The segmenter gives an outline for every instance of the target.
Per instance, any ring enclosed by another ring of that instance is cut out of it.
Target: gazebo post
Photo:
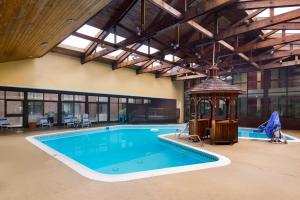
[[[195,107],[195,112],[194,127],[194,134],[197,135],[198,135],[198,122],[197,124],[198,120],[198,97],[195,97],[194,105]]]
[[[225,98],[226,108],[226,119],[229,120],[230,120],[231,116],[231,108],[230,104],[231,106],[230,98],[225,97],[227,98]]]
[[[211,144],[214,144],[215,142],[215,133],[216,123],[215,119],[216,115],[216,97],[214,94],[211,98]]]

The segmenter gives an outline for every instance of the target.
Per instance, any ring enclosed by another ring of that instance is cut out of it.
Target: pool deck
[[[229,157],[232,163],[228,166],[183,173],[160,176],[136,180],[127,182],[109,183],[94,181],[80,175],[59,161],[50,156],[27,141],[25,137],[36,134],[41,134],[41,131],[27,131],[23,133],[17,133],[10,131],[0,132],[0,199],[7,200],[58,200],[90,199],[113,200],[118,199],[127,200],[159,200],[184,199],[188,200],[211,199],[239,199],[248,200],[267,199],[278,200],[284,199],[293,200],[300,199],[300,143],[289,143],[288,145],[274,144],[264,141],[256,141],[242,140],[232,146],[221,145],[213,146],[206,144],[204,149]],[[300,137],[300,131],[285,131],[292,136]],[[43,131],[43,133],[56,132],[53,130]]]

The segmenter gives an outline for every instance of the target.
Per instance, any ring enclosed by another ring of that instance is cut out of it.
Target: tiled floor
[[[92,181],[78,174],[59,161],[51,157],[27,141],[24,137],[34,134],[40,134],[42,131],[29,131],[22,133],[16,133],[12,131],[0,133],[0,200],[24,200],[28,199],[45,200],[49,199],[62,200],[73,200],[77,199],[88,200],[107,200],[111,199],[132,200],[144,200],[195,199],[212,199],[245,200],[249,199],[296,200],[300,199],[300,143],[291,143],[287,145],[273,144],[262,141],[252,141],[244,140],[232,146],[217,146],[205,145],[205,149],[227,156],[232,162],[229,166],[191,172],[176,174],[155,177],[126,182],[114,183],[108,183]],[[289,134],[300,137],[300,131],[289,131]]]

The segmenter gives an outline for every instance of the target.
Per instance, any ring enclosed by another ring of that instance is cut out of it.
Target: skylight
[[[285,30],[285,33],[288,34],[300,34],[300,30]],[[273,34],[276,35],[280,34],[281,37],[282,31],[283,30],[279,30],[275,33]],[[263,30],[262,29],[263,33],[267,33],[273,31],[271,30]],[[271,35],[270,37],[272,37]]]
[[[173,62],[173,61],[176,62],[182,58],[180,58],[174,55],[170,54],[166,55],[165,55],[164,59],[168,61]]]
[[[75,32],[81,33],[92,37],[96,37],[103,31],[99,29],[89,25],[84,24],[86,25],[84,25],[79,29]]]
[[[146,45],[142,45],[141,47],[137,49],[137,51],[147,54],[148,54],[148,46]],[[159,50],[152,47],[150,47],[150,54],[152,54],[158,52]]]
[[[81,51],[87,48],[88,46],[91,42],[90,40],[83,39],[72,35],[70,36],[63,41],[62,41],[60,45],[68,47],[73,47],[77,48]]]
[[[275,16],[278,15],[286,13],[300,8],[299,6],[294,6],[296,7],[288,7],[274,8],[274,14]],[[270,17],[270,9],[266,9],[266,10],[256,16],[256,18],[261,18]],[[256,10],[251,10],[254,11]]]
[[[162,62],[157,61],[153,62],[152,66],[155,67],[161,66],[162,64],[160,63]]]
[[[97,46],[96,51],[97,52],[104,50],[105,48],[100,47],[102,46]]]
[[[114,38],[115,34],[111,33],[105,38],[105,40],[104,41],[114,44]],[[116,35],[116,43],[118,43],[126,39],[127,38],[125,38],[121,36]]]

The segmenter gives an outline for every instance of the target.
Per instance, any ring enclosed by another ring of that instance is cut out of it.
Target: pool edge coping
[[[213,162],[181,166],[173,167],[151,170],[116,175],[110,174],[104,174],[93,170],[85,166],[65,155],[44,144],[36,139],[35,137],[41,136],[62,134],[66,133],[83,131],[86,130],[92,130],[90,129],[81,129],[77,130],[71,130],[52,133],[43,134],[28,136],[27,135],[26,140],[43,151],[47,153],[47,154],[63,163],[65,165],[81,175],[92,180],[100,181],[105,182],[117,182],[128,181],[158,176],[186,172],[212,168],[225,166],[231,163],[230,159],[224,156],[207,150],[174,140],[165,137],[169,135],[173,135],[176,133],[171,133],[158,135],[158,138],[162,139],[171,143],[182,146],[195,151],[200,152],[206,153],[214,156],[218,158],[218,160]],[[127,125],[118,125],[114,126],[108,126],[111,128],[115,128],[126,127]],[[104,129],[107,127],[98,127],[93,129]],[[143,126],[142,124],[138,126]],[[161,126],[166,126],[165,124]]]

